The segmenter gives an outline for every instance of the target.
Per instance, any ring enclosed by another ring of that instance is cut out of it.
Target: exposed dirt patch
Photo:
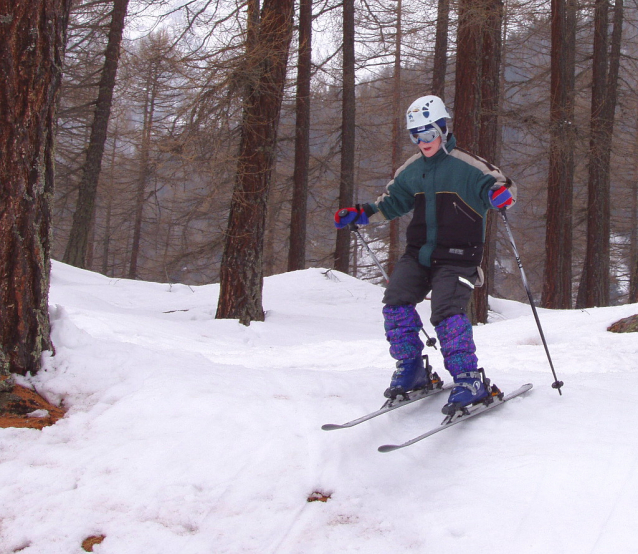
[[[0,427],[4,428],[13,427],[41,429],[46,426],[52,425],[64,416],[64,410],[50,403],[36,392],[16,384],[11,391],[0,393]]]
[[[106,537],[102,535],[98,536],[94,536],[88,537],[82,542],[82,548],[87,552],[93,552],[93,546],[102,543]]]
[[[619,320],[606,329],[611,332],[619,333],[638,332],[638,314]]]

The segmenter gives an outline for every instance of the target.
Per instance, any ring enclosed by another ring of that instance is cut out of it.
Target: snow
[[[347,430],[322,432],[321,424],[344,422],[380,407],[393,366],[383,334],[380,287],[334,272],[314,268],[267,278],[264,287],[265,322],[244,327],[234,320],[214,320],[219,285],[197,287],[116,280],[54,262],[50,300],[55,357],[47,356],[40,374],[19,381],[69,409],[65,418],[43,430],[0,428],[0,554],[80,554],[82,541],[93,534],[107,537],[93,551],[100,554],[142,554],[262,553],[295,554],[415,552],[452,553],[638,553],[638,532],[633,519],[638,508],[638,436],[632,425],[638,414],[638,335],[607,333],[609,324],[638,312],[638,305],[571,311],[538,310],[556,371],[565,384],[562,397],[551,386],[553,379],[529,306],[492,298],[492,323],[474,328],[480,363],[505,392],[532,381],[533,390],[501,407],[403,450],[382,455],[375,448],[419,435],[441,421],[442,396],[427,399]],[[433,366],[443,375],[440,352],[429,349]],[[307,502],[314,491],[330,497],[326,502]],[[430,318],[427,301],[419,307],[424,322]]]

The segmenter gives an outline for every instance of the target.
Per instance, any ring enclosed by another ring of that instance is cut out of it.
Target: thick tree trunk
[[[609,237],[610,225],[608,179],[608,169],[604,165],[604,142],[611,139],[611,133],[603,127],[606,80],[608,64],[608,38],[607,34],[608,20],[608,0],[597,0],[595,4],[594,45],[592,75],[591,129],[589,167],[587,222],[587,243],[584,267],[584,307],[607,306],[609,299]]]
[[[630,280],[629,285],[629,292],[628,303],[638,303],[638,183],[634,182],[632,194],[632,207],[631,222],[632,226],[629,263]]]
[[[129,0],[114,0],[114,4],[105,55],[105,59],[100,80],[90,138],[79,186],[78,200],[70,234],[63,260],[67,263],[82,268],[86,268],[87,251],[90,231],[94,216],[98,183],[100,174],[110,115],[125,19]]]
[[[353,205],[354,189],[355,135],[355,21],[354,0],[343,0],[343,86],[341,140],[341,167],[340,178],[339,207],[347,207]],[[337,231],[337,237],[335,253],[335,269],[347,273],[349,269],[350,245],[350,233],[348,229]]]
[[[632,267],[631,272],[629,296],[629,303],[638,303],[638,257],[637,257]]]
[[[0,391],[11,387],[10,372],[22,374],[39,371],[43,351],[52,349],[48,308],[48,295],[50,275],[50,244],[51,212],[54,178],[54,115],[59,88],[70,0],[0,0],[0,292]]]
[[[482,38],[481,29],[481,21],[483,17],[483,2],[478,2],[471,0],[459,0],[458,12],[457,47],[454,112],[454,132],[459,146],[473,152],[477,152],[479,144],[481,83],[482,56],[481,51]]]
[[[480,23],[482,19],[482,2],[477,4],[471,0],[460,0],[458,8],[457,53],[456,61],[454,131],[459,146],[470,151],[476,152],[479,144],[480,116],[480,105],[481,91],[480,84],[482,65],[481,54],[482,40]],[[473,324],[477,323],[478,319],[475,307],[474,295],[467,311]]]
[[[498,111],[500,88],[500,69],[501,65],[503,6],[502,0],[487,0],[485,7],[486,13],[482,31],[482,63],[480,132],[478,154],[493,163],[497,163],[499,126],[498,121]],[[493,267],[495,260],[495,250],[496,212],[490,211],[487,216],[485,246],[481,266],[486,280],[483,286],[475,289],[473,296],[476,321],[482,323],[487,323],[488,315],[488,294],[492,284],[490,278],[493,274]]]
[[[292,34],[293,0],[266,0],[263,5],[256,47],[249,52],[249,57],[258,57],[256,85],[245,102],[239,158],[221,270],[220,293],[216,319],[237,319],[247,326],[252,321],[264,321],[264,314],[262,304],[263,272],[263,244],[267,202],[275,156],[277,130],[285,80],[289,47]]]
[[[461,0],[459,5],[458,48],[457,60],[454,131],[460,147],[467,149],[491,161],[495,160],[497,154],[498,136],[498,103],[500,87],[501,32],[503,14],[503,5],[501,0]],[[486,277],[484,286],[475,290],[470,312],[474,323],[487,321],[488,303],[489,277],[492,273],[489,268],[494,262],[494,254],[491,247],[491,238],[494,217],[489,215],[486,230],[486,241],[482,264],[483,271]]]
[[[551,92],[550,107],[550,142],[546,233],[546,259],[542,298],[542,303],[546,308],[569,309],[572,305],[572,221],[574,162],[574,120],[575,49],[576,15],[575,0],[552,0]]]
[[[310,114],[310,94],[312,67],[311,68],[312,40],[312,0],[300,0],[299,33],[299,53],[296,100],[295,160],[293,179],[293,188],[288,266],[289,271],[305,269],[307,207],[309,158]]]
[[[608,0],[597,0],[595,7],[591,121],[587,222],[587,243],[583,274],[580,286],[584,292],[579,289],[579,307],[609,306],[610,282],[610,232],[611,228],[610,197],[610,159],[617,91],[623,14],[623,0],[616,0],[615,7],[611,54],[608,61]]]
[[[633,182],[631,188],[631,212],[630,221],[631,227],[630,250],[628,265],[630,274],[629,293],[628,303],[638,303],[638,117],[636,117],[636,132],[634,142],[634,167]]]

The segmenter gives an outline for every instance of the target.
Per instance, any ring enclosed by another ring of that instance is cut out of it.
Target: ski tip
[[[390,452],[396,450],[400,448],[400,446],[396,445],[383,445],[378,447],[378,451],[383,453],[388,452]]]
[[[326,424],[322,425],[321,429],[326,431],[338,429],[342,428],[342,426],[338,424]]]

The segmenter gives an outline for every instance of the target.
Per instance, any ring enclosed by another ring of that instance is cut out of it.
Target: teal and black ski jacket
[[[413,210],[412,219],[407,229],[407,252],[412,254],[426,267],[441,264],[469,266],[478,266],[482,258],[487,210],[493,208],[488,193],[503,186],[509,187],[515,202],[516,198],[516,185],[497,168],[482,159],[456,147],[456,139],[450,135],[444,148],[429,158],[419,152],[406,161],[396,172],[394,178],[386,187],[386,192],[373,203],[364,205],[367,214],[373,218],[376,213],[391,221]]]

